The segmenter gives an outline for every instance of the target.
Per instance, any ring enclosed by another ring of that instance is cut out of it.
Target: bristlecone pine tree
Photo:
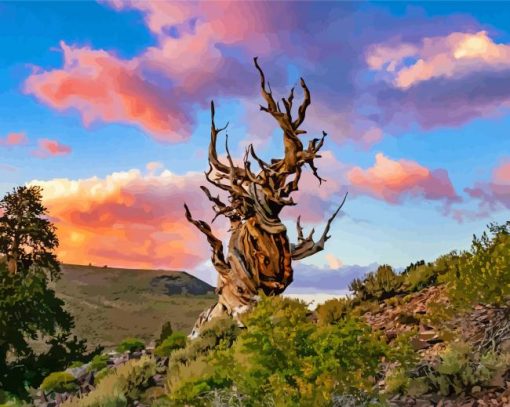
[[[231,234],[226,258],[222,242],[213,233],[210,226],[204,221],[194,219],[185,204],[186,218],[205,234],[212,249],[212,262],[219,275],[217,288],[218,302],[200,315],[190,336],[194,337],[198,335],[203,324],[213,318],[225,315],[236,317],[256,302],[260,291],[267,295],[277,295],[283,292],[293,279],[292,260],[303,259],[324,249],[331,223],[341,209],[346,198],[328,220],[322,235],[318,240],[313,240],[313,231],[305,237],[298,217],[297,224],[298,244],[290,244],[287,234],[287,229],[278,217],[283,207],[296,204],[290,195],[297,190],[303,169],[307,163],[320,184],[324,181],[318,174],[314,161],[323,145],[326,133],[320,138],[310,140],[306,149],[299,137],[307,132],[299,128],[305,119],[306,111],[311,102],[310,91],[302,78],[300,84],[304,93],[304,99],[297,112],[297,117],[293,118],[294,87],[287,98],[282,98],[284,112],[275,100],[268,85],[267,89],[264,74],[255,57],[255,65],[260,75],[262,95],[267,105],[259,108],[274,118],[283,131],[284,157],[267,163],[257,156],[252,145],[247,148],[242,166],[235,165],[228,149],[228,143],[226,139],[226,163],[219,160],[216,147],[218,135],[227,127],[216,129],[214,103],[211,101],[211,138],[208,155],[209,167],[206,178],[210,183],[228,194],[228,203],[223,202],[219,196],[214,196],[206,186],[200,187],[212,203],[216,216],[222,215],[229,219]],[[252,171],[249,157],[255,160],[261,170],[257,174]]]

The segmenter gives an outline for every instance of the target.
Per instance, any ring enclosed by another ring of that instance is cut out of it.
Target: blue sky
[[[182,199],[190,200],[200,215],[209,220],[212,216],[205,198],[199,194],[200,173],[206,169],[210,122],[208,102],[216,100],[218,124],[230,121],[229,138],[233,151],[239,158],[250,141],[265,158],[281,155],[281,131],[257,109],[261,100],[251,58],[257,54],[275,91],[284,94],[303,75],[312,93],[313,109],[304,123],[312,135],[326,129],[328,157],[316,164],[330,183],[325,188],[309,183],[310,189],[300,193],[306,226],[320,226],[347,190],[350,194],[342,217],[336,220],[326,250],[298,267],[303,276],[317,267],[332,273],[349,274],[349,265],[391,264],[400,268],[419,259],[431,260],[448,250],[468,248],[473,233],[480,234],[489,222],[507,220],[510,206],[510,114],[510,39],[509,34],[510,4],[485,2],[341,3],[223,3],[50,2],[1,2],[0,7],[0,193],[36,180],[45,187],[45,201],[59,228],[62,260],[137,267],[206,269],[208,250],[198,232],[192,233],[181,214]],[[293,212],[286,220],[293,236]]]

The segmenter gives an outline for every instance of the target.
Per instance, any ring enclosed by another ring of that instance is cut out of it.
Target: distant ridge
[[[127,336],[137,336],[148,342],[158,336],[163,322],[171,321],[174,329],[189,333],[198,315],[217,300],[213,287],[200,279],[184,271],[143,269],[136,269],[69,264],[61,264],[62,277],[53,284],[58,297],[65,301],[67,309],[75,316],[76,326],[75,332],[88,340],[91,345],[102,345],[112,348]]]

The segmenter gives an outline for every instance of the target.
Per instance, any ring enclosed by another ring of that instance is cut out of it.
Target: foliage
[[[451,342],[444,351],[437,356],[436,360],[426,364],[418,365],[414,367],[401,365],[390,370],[387,374],[385,380],[387,393],[404,393],[411,396],[419,396],[430,391],[438,393],[445,397],[454,394],[458,394],[476,385],[486,385],[499,373],[506,371],[510,366],[510,354],[490,352],[480,354],[467,343],[459,342]]]
[[[352,301],[348,298],[336,298],[327,301],[316,308],[316,314],[318,319],[318,323],[322,325],[326,325],[335,323],[346,317],[349,312],[352,308]]]
[[[350,318],[346,318],[333,325],[316,325],[310,319],[306,305],[299,301],[278,297],[264,297],[253,310],[241,317],[246,329],[240,331],[232,346],[214,347],[208,353],[202,354],[184,365],[172,366],[169,373],[168,385],[171,391],[169,396],[176,406],[217,394],[239,394],[245,406],[264,406],[270,399],[274,406],[327,405],[334,395],[366,393],[372,391],[382,358],[388,355],[388,346],[374,334],[368,326]]]
[[[139,399],[144,389],[149,388],[152,376],[156,374],[156,364],[153,358],[145,356],[137,360],[131,360],[113,370],[104,377],[101,380],[93,391],[81,397],[76,397],[69,400],[62,404],[63,407],[92,407],[115,406],[125,406],[132,405],[134,400]]]
[[[67,372],[63,371],[61,372],[54,372],[47,376],[42,382],[40,386],[41,389],[46,392],[66,392],[76,390],[77,386],[76,378],[71,374]]]
[[[128,352],[134,352],[139,351],[145,348],[145,344],[141,339],[135,338],[125,338],[116,348],[117,352],[121,353]]]
[[[349,288],[358,300],[363,301],[372,299],[381,300],[391,297],[398,293],[402,286],[403,278],[394,272],[391,266],[387,265],[382,265],[374,272],[368,273],[364,280],[356,279],[350,284]]]
[[[163,357],[171,355],[175,350],[180,349],[185,347],[187,338],[185,334],[180,332],[173,332],[170,336],[163,340],[163,341],[160,345],[156,347],[155,351],[155,355]]]
[[[449,290],[449,295],[453,302],[460,305],[468,306],[474,303],[483,303],[501,305],[510,297],[510,220],[502,225],[490,224],[488,228],[489,233],[484,232],[480,238],[473,236],[471,250],[457,257],[442,280],[447,283]]]
[[[64,303],[49,286],[51,280],[58,279],[60,272],[59,264],[53,251],[58,245],[55,228],[47,219],[46,209],[41,202],[41,188],[33,187],[17,187],[0,201],[0,255],[4,256],[0,264],[0,387],[22,397],[27,396],[27,387],[38,387],[44,377],[51,372],[65,369],[74,361],[87,361],[98,349],[91,354],[86,354],[86,342],[69,335],[74,325],[72,316],[64,309]],[[32,347],[35,340],[45,340],[46,348],[43,353],[36,353]]]
[[[108,355],[104,354],[99,354],[95,356],[94,356],[90,362],[88,368],[89,371],[99,371],[107,367],[108,363]]]
[[[193,340],[188,342],[185,348],[177,350],[171,355],[170,362],[171,365],[183,364],[188,364],[201,356],[205,355],[210,351],[214,349],[227,349],[233,344],[239,333],[239,328],[237,324],[232,318],[226,317],[219,317],[208,322],[203,326],[199,337]]]
[[[172,326],[170,321],[166,321],[163,325],[160,333],[159,338],[157,341],[157,345],[161,344],[165,339],[172,335],[173,331]]]

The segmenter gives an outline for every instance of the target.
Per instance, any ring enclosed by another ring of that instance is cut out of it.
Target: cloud
[[[16,167],[6,164],[0,163],[0,171],[12,172],[16,172],[18,169]]]
[[[371,47],[366,58],[369,66],[373,69],[386,71],[392,77],[394,86],[404,89],[410,88],[421,82],[430,80],[437,77],[456,78],[477,71],[490,69],[498,70],[510,68],[510,45],[502,44],[497,44],[491,39],[486,31],[480,31],[476,33],[455,32],[446,36],[434,37],[424,37],[420,46],[416,46],[412,44],[399,44],[395,47],[390,47],[384,44]],[[406,63],[409,58],[412,62]]]
[[[69,146],[62,144],[56,140],[46,139],[39,139],[38,142],[38,149],[33,151],[32,154],[40,158],[46,158],[50,157],[66,155],[70,154],[72,150]]]
[[[465,191],[470,197],[479,202],[479,207],[478,212],[474,213],[467,212],[459,213],[459,216],[465,215],[467,217],[483,217],[487,216],[492,212],[502,209],[510,209],[510,157],[501,162],[493,171],[490,181],[479,181],[472,187],[465,188]]]
[[[326,254],[326,259],[331,270],[332,269],[338,269],[342,267],[343,266],[343,262],[338,258],[332,254],[331,253],[327,253],[329,254]]]
[[[43,202],[47,207],[52,220],[56,224],[60,245],[58,252],[60,260],[67,263],[107,265],[115,266],[178,269],[188,269],[203,263],[210,255],[210,249],[205,238],[184,217],[183,203],[187,202],[196,218],[208,220],[212,217],[208,202],[198,188],[203,180],[203,174],[176,175],[166,170],[156,175],[152,173],[145,174],[137,170],[114,173],[104,178],[95,177],[75,180],[65,178],[30,182],[43,187]]]
[[[64,68],[49,71],[35,72],[25,81],[25,91],[32,94],[45,103],[58,110],[76,109],[80,113],[85,124],[88,125],[95,121],[114,122],[121,122],[138,125],[161,140],[180,141],[188,137],[190,118],[183,107],[177,108],[175,99],[169,96],[166,89],[155,85],[143,79],[137,69],[137,62],[122,60],[103,50],[93,50],[87,46],[81,48],[68,45],[62,41],[60,45],[64,58]]]
[[[441,200],[447,203],[458,202],[460,199],[456,193],[446,170],[442,169],[431,170],[413,161],[405,160],[393,160],[378,152],[375,158],[375,165],[367,169],[356,167],[349,170],[347,176],[355,192],[359,194],[365,194],[385,201],[391,204],[398,204],[408,197],[417,197],[429,200]]]
[[[12,132],[8,134],[3,138],[0,138],[0,146],[12,147],[14,146],[23,145],[28,143],[28,139],[25,133],[19,132]]]
[[[329,268],[322,268],[317,266],[305,264],[301,262],[294,263],[294,281],[285,292],[286,294],[299,293],[312,293],[316,292],[323,293],[331,293],[333,294],[345,292],[354,278],[363,278],[369,272],[376,270],[378,265],[373,263],[366,266],[352,265],[342,265],[341,267],[333,269]]]
[[[497,44],[486,31],[472,32],[454,32],[447,35],[423,38],[417,43],[408,43],[402,42],[372,45],[367,51],[366,60],[369,67],[379,73],[381,81],[372,87],[372,92],[376,95],[377,121],[383,126],[389,126],[395,132],[416,122],[426,130],[439,126],[459,126],[475,118],[492,116],[507,111],[510,106],[510,92],[508,84],[510,80],[510,44]]]

